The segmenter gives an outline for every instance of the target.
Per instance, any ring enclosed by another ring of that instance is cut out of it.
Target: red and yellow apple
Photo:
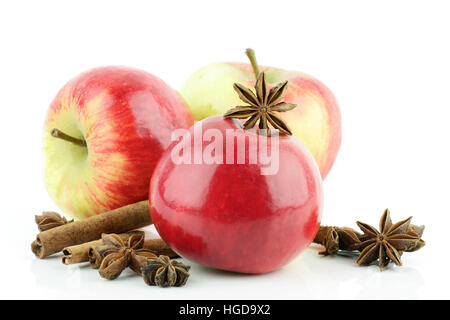
[[[151,175],[158,160],[171,141],[171,132],[177,128],[189,128],[193,123],[193,118],[184,101],[178,93],[158,78],[144,71],[123,67],[103,67],[90,70],[69,81],[59,92],[51,104],[46,117],[43,138],[43,161],[45,182],[49,195],[64,212],[74,218],[81,219],[148,198],[148,189]]]
[[[315,159],[319,167],[322,178],[326,177],[332,166],[339,150],[341,139],[341,120],[339,108],[335,98],[330,90],[326,86],[316,79],[303,73],[282,70],[277,68],[260,66],[260,71],[266,72],[266,80],[269,85],[274,85],[280,82],[288,80],[289,86],[284,97],[285,102],[297,104],[297,109],[279,115],[287,124],[294,135],[303,142]],[[219,63],[202,68],[195,73],[185,82],[180,91],[192,112],[196,120],[201,120],[212,115],[223,114],[231,108],[242,104],[233,87],[233,83],[239,83],[247,87],[254,87],[255,81],[254,71],[251,65],[242,63]]]

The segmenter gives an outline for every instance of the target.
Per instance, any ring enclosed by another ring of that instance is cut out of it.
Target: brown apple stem
[[[51,136],[70,142],[83,147],[87,147],[86,141],[82,139],[75,138],[69,135],[68,135],[56,128],[53,128],[51,131]]]
[[[259,69],[256,58],[254,50],[250,48],[247,48],[245,52],[251,63],[255,76],[256,80],[258,77],[260,72]]]

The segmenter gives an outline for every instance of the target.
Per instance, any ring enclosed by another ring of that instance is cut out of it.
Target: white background
[[[270,299],[295,298],[364,298],[450,298],[449,288],[447,233],[450,220],[449,187],[450,56],[450,7],[446,1],[216,1],[2,1],[0,5],[0,26],[1,184],[1,227],[0,298],[135,298],[139,299],[202,298],[266,298]],[[281,270],[264,275],[252,276],[216,271],[193,264],[191,277],[185,287],[164,289],[146,286],[141,278],[128,271],[114,282],[101,279],[96,271],[81,265],[63,266],[58,255],[44,260],[36,260],[29,247],[37,232],[33,216],[44,210],[58,210],[46,193],[41,174],[41,133],[47,107],[60,87],[71,78],[88,68],[105,65],[126,65],[143,69],[158,76],[177,89],[197,69],[208,64],[225,61],[247,61],[243,50],[248,47],[254,48],[260,63],[308,73],[323,81],[335,94],[341,107],[343,126],[343,141],[337,160],[325,183],[325,206],[322,223],[353,226],[357,219],[377,226],[384,208],[390,208],[394,222],[413,215],[413,223],[426,225],[424,237],[427,244],[420,252],[403,254],[404,267],[391,266],[381,273],[376,267],[358,267],[352,259],[341,257],[320,257],[313,246]]]

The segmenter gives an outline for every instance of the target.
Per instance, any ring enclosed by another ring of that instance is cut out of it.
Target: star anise
[[[91,267],[98,270],[106,254],[110,249],[110,245],[101,245],[101,246],[90,248],[88,252],[89,262]]]
[[[141,274],[141,268],[146,265],[147,259],[158,257],[149,250],[142,248],[144,241],[144,236],[139,234],[132,235],[125,244],[123,240],[117,234],[104,234],[102,237],[105,247],[102,248],[102,253],[104,258],[99,268],[99,272],[102,277],[111,280],[117,278],[125,268],[129,267],[138,274]]]
[[[392,260],[398,266],[402,266],[401,259],[402,252],[409,252],[418,250],[426,244],[421,238],[424,227],[412,226],[410,224],[412,216],[393,225],[388,208],[387,208],[380,219],[380,231],[369,225],[358,221],[357,224],[364,234],[359,237],[362,242],[353,247],[362,252],[356,262],[361,265],[368,265],[378,260],[379,270],[384,270]]]
[[[184,286],[189,276],[189,272],[190,266],[185,265],[180,262],[172,260],[168,257],[163,255],[158,256],[160,257],[151,258],[147,260],[147,265],[142,268],[142,276],[144,277],[144,281],[149,285],[155,285],[163,287],[172,286]]]
[[[351,228],[345,227],[338,227],[320,226],[319,230],[317,233],[313,242],[318,243],[324,246],[325,250],[319,253],[323,255],[332,255],[336,253],[340,250],[346,250],[350,251],[354,250],[354,246],[360,243],[359,236],[362,235]]]
[[[257,79],[255,87],[256,96],[253,91],[238,83],[233,84],[234,89],[238,94],[241,100],[248,104],[248,106],[237,106],[227,111],[224,115],[225,118],[249,119],[243,124],[244,130],[247,130],[254,127],[259,120],[259,129],[263,129],[267,134],[269,128],[268,124],[272,125],[273,127],[290,136],[292,133],[285,122],[274,113],[277,112],[285,112],[291,110],[297,106],[295,104],[280,102],[284,95],[288,85],[288,81],[280,83],[273,87],[269,91],[266,81],[264,72],[261,72]]]
[[[66,218],[55,212],[43,212],[42,215],[35,215],[35,221],[38,227],[39,231],[45,231],[65,224],[73,222],[75,220],[68,221]]]
[[[420,249],[425,245],[425,241],[421,239],[425,226],[423,225],[419,226],[411,224],[410,224],[408,228],[408,234],[414,235],[420,238],[419,242],[412,248],[409,250],[405,250],[405,252],[411,252],[416,251]]]

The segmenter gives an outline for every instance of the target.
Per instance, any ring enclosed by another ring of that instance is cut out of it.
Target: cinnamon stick
[[[72,246],[64,248],[62,251],[63,252],[62,263],[67,265],[89,261],[89,249],[93,247],[97,247],[102,245],[103,243],[102,239],[96,240],[77,245]],[[144,235],[144,231],[129,231],[131,232],[123,233],[118,235],[122,240],[127,241],[129,237],[133,234],[137,234]]]
[[[152,224],[148,201],[142,201],[87,218],[83,220],[77,221],[44,231],[38,234],[35,241],[31,244],[31,248],[34,254],[39,258],[43,258],[55,253],[60,252],[63,248],[99,239],[103,233],[121,233],[140,228]]]
[[[179,257],[179,255],[170,248],[161,238],[156,238],[158,239],[148,239],[144,241],[143,249],[148,249],[158,256],[163,255],[173,258]]]
[[[104,245],[100,245],[96,247],[90,247],[88,253],[88,257],[90,265],[93,269],[98,269],[100,266],[102,262],[105,255],[104,254],[108,247]]]

